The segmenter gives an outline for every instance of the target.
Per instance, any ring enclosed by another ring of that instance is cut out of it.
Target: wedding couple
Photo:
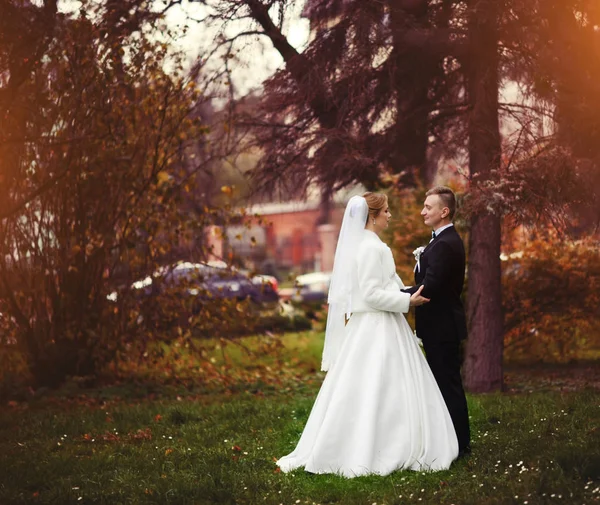
[[[370,192],[351,198],[346,207],[336,250],[328,301],[329,305],[322,369],[328,371],[297,446],[293,452],[276,462],[284,473],[303,466],[310,473],[334,473],[349,477],[371,474],[386,475],[398,469],[431,471],[447,469],[458,456],[470,451],[468,410],[460,374],[459,344],[466,336],[466,321],[460,297],[465,271],[465,255],[463,243],[452,224],[456,203],[454,192],[445,187],[437,187],[428,191],[421,215],[434,234],[430,243],[420,251],[415,268],[415,286],[407,289],[397,274],[391,250],[380,238],[391,218],[386,195]],[[403,315],[411,306],[415,307],[416,337]],[[424,347],[426,359],[419,346],[420,338]]]

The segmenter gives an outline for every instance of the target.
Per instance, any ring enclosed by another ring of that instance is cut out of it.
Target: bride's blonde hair
[[[380,213],[385,208],[388,203],[388,199],[387,195],[380,193],[370,192],[366,192],[362,195],[366,201],[369,209],[367,219],[371,218],[372,219],[376,218]]]

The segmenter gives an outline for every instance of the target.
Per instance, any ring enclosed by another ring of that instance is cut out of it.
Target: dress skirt
[[[346,327],[346,336],[336,362],[326,375],[298,444],[293,452],[276,462],[284,473],[302,467],[307,471],[318,474],[327,473],[338,474],[349,478],[369,474],[385,475],[400,469],[431,471],[447,469],[458,454],[458,444],[452,421],[433,375],[410,327],[402,314],[387,312],[353,313]]]

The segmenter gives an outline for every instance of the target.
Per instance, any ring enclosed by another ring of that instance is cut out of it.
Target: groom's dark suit
[[[420,268],[415,271],[415,287],[405,290],[413,294],[423,283],[422,297],[430,298],[430,302],[415,308],[416,334],[422,340],[428,362],[443,396],[454,424],[459,444],[459,451],[464,452],[470,445],[470,432],[467,405],[460,373],[461,360],[460,353],[460,341],[467,336],[465,312],[460,298],[464,282],[465,268],[465,252],[463,243],[453,225],[441,231],[427,246],[420,257]]]

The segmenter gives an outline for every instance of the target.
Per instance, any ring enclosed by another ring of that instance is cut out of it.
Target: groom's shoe
[[[472,446],[468,445],[467,446],[459,450],[458,458],[462,458],[470,455],[471,453],[471,447]]]

